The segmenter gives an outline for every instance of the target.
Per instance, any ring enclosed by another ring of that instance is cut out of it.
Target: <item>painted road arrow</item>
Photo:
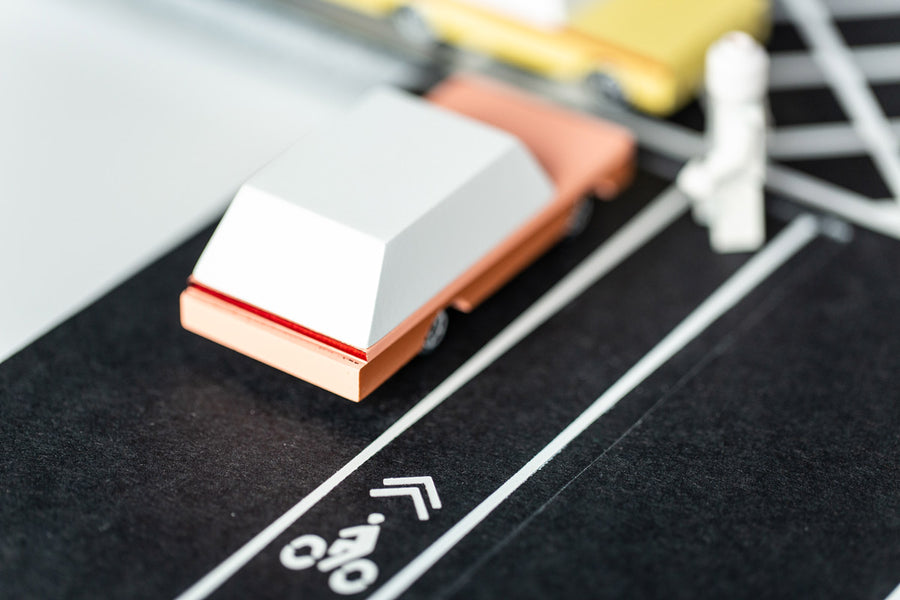
[[[420,485],[424,487],[432,509],[438,509],[442,507],[433,479],[429,476],[422,476],[418,477],[405,477],[387,478],[383,479],[383,485],[391,487],[370,489],[370,497],[385,497],[410,496],[413,502],[419,521],[430,519],[429,513],[425,504],[424,497],[420,488],[411,486]],[[394,486],[405,486],[403,487],[393,487]]]

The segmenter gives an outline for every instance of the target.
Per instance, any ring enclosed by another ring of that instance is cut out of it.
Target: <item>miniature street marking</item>
[[[366,524],[348,527],[341,529],[336,540],[329,545],[324,539],[317,535],[307,534],[296,538],[283,547],[279,555],[280,561],[285,568],[295,571],[308,569],[315,565],[319,571],[325,573],[332,571],[328,579],[329,586],[333,592],[343,595],[361,593],[377,579],[379,571],[377,565],[366,557],[374,550],[379,537],[381,524],[386,520],[383,514],[373,513],[368,516]]]
[[[885,600],[900,600],[900,585],[898,585],[889,595]]]
[[[900,7],[895,0],[827,0],[826,3],[833,14],[837,17],[850,19],[866,17],[879,17],[900,16]]]
[[[385,497],[408,496],[412,499],[419,521],[429,520],[430,516],[425,505],[423,494],[419,488],[409,486],[422,485],[426,491],[432,509],[438,509],[442,507],[433,479],[429,476],[409,477],[386,478],[382,481],[384,486],[406,486],[408,487],[393,487],[370,489],[370,497],[380,498]]]
[[[419,521],[429,520],[430,516],[424,502],[424,498],[420,489],[416,487],[400,487],[398,488],[382,488],[370,490],[370,496],[374,498],[408,496],[412,499]]]
[[[668,189],[623,226],[604,243],[454,372],[344,466],[286,512],[180,595],[175,600],[198,600],[207,597],[290,527],[311,508],[365,463],[509,350],[582,293],[687,212],[687,199],[673,187]]]
[[[849,124],[840,122],[780,127],[774,130],[769,139],[768,148],[770,157],[783,160],[799,160],[834,157],[865,155],[867,150],[856,131]]]
[[[426,491],[430,504],[433,509],[441,509],[442,505],[433,478],[429,476],[422,476],[418,477],[403,477],[385,478],[382,484],[386,486],[407,485],[423,485]]]
[[[787,51],[774,53],[771,57],[769,90],[786,90],[823,87],[827,83],[824,73],[811,55],[805,51]],[[892,83],[900,81],[900,44],[885,44],[861,47],[850,50],[855,63],[871,83]]]
[[[771,190],[814,209],[828,212],[857,225],[893,238],[900,240],[900,208],[893,201],[869,199],[859,194],[788,167],[770,162],[767,166],[766,187]],[[642,146],[676,160],[685,160],[703,152],[704,144],[700,135],[684,127],[639,116],[635,113],[615,112],[609,116],[634,131]]]
[[[783,0],[783,5],[792,17],[795,25],[812,48],[812,54],[836,96],[850,117],[858,133],[869,148],[874,161],[895,199],[900,200],[900,147],[878,102],[861,71],[854,63],[852,54],[843,41],[826,8],[817,0]]]
[[[769,87],[770,91],[788,90],[825,87],[826,83],[823,73],[807,51],[787,51],[772,54],[770,58],[770,72]]]
[[[429,547],[370,596],[368,600],[390,600],[398,597],[499,506],[517,489],[565,448],[591,425],[718,319],[727,312],[816,237],[819,232],[818,220],[809,214],[796,219],[735,273],[578,417],[515,474]]]
[[[769,146],[770,157],[778,159],[787,160],[797,160],[864,155],[867,153],[867,148],[853,127],[847,123],[822,123],[779,127],[773,132]],[[895,118],[888,120],[895,135],[900,135],[900,119]]]
[[[900,240],[900,208],[893,202],[869,200],[833,184],[780,165],[769,163],[767,170],[767,187],[812,208],[826,211],[855,224],[890,237]]]

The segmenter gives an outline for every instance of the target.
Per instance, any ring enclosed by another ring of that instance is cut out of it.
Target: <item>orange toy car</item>
[[[634,162],[634,138],[621,127],[558,107],[483,79],[457,75],[436,87],[425,100],[394,90],[382,90],[368,97],[342,119],[308,135],[243,185],[204,251],[180,300],[183,327],[356,402],[364,398],[418,353],[436,347],[446,329],[446,308],[470,311],[579,224],[587,197],[613,198],[631,179]]]

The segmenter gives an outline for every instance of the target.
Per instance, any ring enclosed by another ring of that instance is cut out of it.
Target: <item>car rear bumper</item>
[[[431,322],[425,322],[415,327],[374,356],[363,360],[336,349],[265,317],[191,285],[180,296],[181,321],[184,328],[352,401],[360,401],[418,353]]]

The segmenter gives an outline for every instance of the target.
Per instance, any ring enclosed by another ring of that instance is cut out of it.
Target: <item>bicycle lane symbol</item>
[[[338,595],[350,595],[363,592],[377,580],[380,568],[368,556],[375,550],[385,515],[374,512],[368,515],[366,524],[347,527],[338,531],[338,537],[330,544],[319,535],[307,534],[297,537],[283,547],[279,555],[280,562],[286,569],[298,571],[315,567],[322,573],[331,573],[328,579],[329,588]],[[407,496],[412,500],[418,520],[427,520],[429,516],[424,500],[427,496],[432,509],[441,509],[441,504],[432,477],[388,478],[383,480],[383,484],[390,487],[369,490],[372,498]],[[424,496],[417,486],[423,486],[426,492]]]
[[[329,547],[326,541],[318,535],[308,534],[294,539],[283,548],[280,554],[280,560],[283,566],[292,570],[305,570],[317,564],[318,571],[325,573],[332,571],[328,580],[330,589],[339,595],[349,595],[363,592],[377,579],[379,571],[377,565],[366,557],[375,549],[381,527],[386,517],[379,513],[373,513],[368,516],[367,524],[344,528],[338,532],[339,537]]]

